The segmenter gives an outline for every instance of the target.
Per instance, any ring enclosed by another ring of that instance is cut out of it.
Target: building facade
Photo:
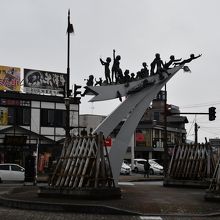
[[[18,92],[6,91],[0,91],[0,163],[4,163],[8,162],[13,163],[17,163],[24,166],[25,157],[29,154],[38,151],[39,162],[38,166],[40,170],[43,170],[51,157],[57,157],[61,151],[62,147],[62,143],[65,136],[66,120],[66,108],[64,98],[59,96],[45,95],[30,94]],[[80,98],[74,98],[70,97],[69,102],[70,102],[69,121],[71,130],[71,134],[78,134],[79,130],[79,110]]]
[[[152,105],[147,109],[142,118],[136,130],[135,138],[134,157],[137,158],[154,158],[162,161],[163,157],[164,148],[164,144],[165,140],[169,150],[170,152],[174,146],[183,143],[185,143],[186,139],[186,133],[185,124],[189,122],[186,116],[180,116],[180,112],[179,107],[174,105],[166,104],[165,100],[164,91],[161,91],[156,98],[152,101]],[[165,139],[165,127],[167,135]]]

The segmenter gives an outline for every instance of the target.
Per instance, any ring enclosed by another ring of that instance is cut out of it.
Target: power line
[[[192,105],[178,106],[181,108],[193,108],[204,107],[214,105],[220,105],[220,101],[213,102],[212,100],[212,102],[200,103]]]

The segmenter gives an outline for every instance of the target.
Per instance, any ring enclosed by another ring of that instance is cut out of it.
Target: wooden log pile
[[[214,173],[209,187],[208,192],[212,192],[218,194],[220,194],[220,159],[219,159],[217,164],[216,165]]]
[[[56,188],[69,188],[67,189],[84,188],[115,187],[113,179],[110,165],[109,161],[108,152],[105,146],[104,147],[103,134],[93,135],[85,137],[74,137],[70,139],[66,139],[63,148],[61,155],[53,174],[50,180],[49,185]]]
[[[212,176],[214,172],[215,167],[215,163],[213,155],[212,150],[209,144],[196,144],[198,145],[186,144],[188,145],[184,145],[176,146],[173,150],[173,151],[168,171],[168,178],[179,180],[194,180],[198,181],[209,180]]]

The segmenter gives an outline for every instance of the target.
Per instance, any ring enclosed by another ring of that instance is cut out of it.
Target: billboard
[[[21,72],[20,68],[14,67],[4,66],[0,66],[0,90],[4,90],[17,91],[19,92],[20,90],[20,78]]]
[[[61,91],[63,86],[65,85],[66,79],[66,74],[61,73],[44,71],[38,70],[28,69],[24,69],[24,90],[26,93],[43,94],[48,94],[55,95],[59,94],[59,91]]]

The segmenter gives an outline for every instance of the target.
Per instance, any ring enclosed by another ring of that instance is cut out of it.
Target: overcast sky
[[[194,140],[194,133],[193,122],[197,121],[200,127],[198,135],[199,141],[204,142],[204,137],[211,138],[220,137],[220,116],[219,112],[220,102],[220,74],[219,70],[220,54],[219,45],[220,37],[219,14],[220,0],[186,0],[182,1],[172,0],[90,0],[0,0],[1,5],[0,20],[0,65],[4,65],[66,73],[67,63],[67,11],[71,9],[71,21],[75,30],[75,34],[71,36],[71,60],[70,64],[71,74],[71,84],[78,84],[85,85],[85,79],[92,73],[97,78],[104,76],[104,70],[99,61],[100,57],[104,59],[108,56],[112,57],[112,50],[116,49],[116,54],[121,54],[121,66],[122,70],[128,69],[132,72],[136,72],[141,69],[142,62],[151,63],[156,53],[160,53],[162,60],[167,61],[172,53],[177,58],[189,58],[190,53],[203,56],[189,64],[192,73],[185,73],[181,71],[167,84],[168,96],[168,103],[176,105],[184,112],[208,112],[209,106],[215,106],[217,110],[217,117],[214,122],[210,122],[207,115],[187,116],[189,120],[187,127],[189,133],[188,138]],[[88,113],[108,115],[120,102],[118,100],[98,103],[88,103],[89,98],[85,96],[82,100],[80,114]]]

